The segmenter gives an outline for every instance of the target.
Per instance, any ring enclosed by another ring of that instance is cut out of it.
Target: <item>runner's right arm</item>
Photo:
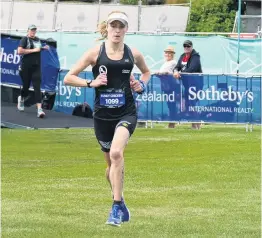
[[[68,85],[78,87],[87,87],[87,79],[83,79],[79,77],[78,76],[80,72],[81,72],[89,66],[92,65],[94,65],[97,59],[100,47],[101,46],[97,46],[93,48],[84,53],[84,54],[79,60],[69,71],[66,75],[64,79],[65,86],[66,85]],[[95,81],[94,79],[90,85],[92,87],[98,86],[96,82],[93,81]]]

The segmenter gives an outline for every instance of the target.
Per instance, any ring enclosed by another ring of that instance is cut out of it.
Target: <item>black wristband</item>
[[[86,80],[87,87],[90,88],[91,88],[90,84],[92,83],[92,80]]]

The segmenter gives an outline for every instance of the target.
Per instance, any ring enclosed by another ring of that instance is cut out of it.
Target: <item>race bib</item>
[[[125,96],[124,92],[101,92],[100,97],[100,105],[106,107],[113,108],[117,108],[122,106],[125,105]]]

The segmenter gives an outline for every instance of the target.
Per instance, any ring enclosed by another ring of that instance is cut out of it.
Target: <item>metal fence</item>
[[[240,23],[241,33],[259,33],[261,37],[261,27],[262,15],[241,15]],[[238,22],[238,17],[236,13],[233,29],[233,32],[237,32]]]

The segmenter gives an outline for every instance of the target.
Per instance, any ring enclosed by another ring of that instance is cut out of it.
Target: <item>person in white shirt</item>
[[[175,51],[173,46],[168,46],[164,51],[164,55],[165,61],[163,65],[161,67],[158,72],[154,73],[157,75],[168,75],[168,74],[172,75],[174,74],[174,70],[178,62],[174,59]],[[179,82],[174,77],[174,81],[170,82],[170,80],[167,81],[165,78],[160,78],[162,91],[165,93],[172,94],[175,90],[175,94],[177,94],[176,89],[179,89]],[[176,102],[171,102],[167,101],[167,105],[169,109],[169,116],[171,120],[174,120],[177,116],[177,111]],[[169,123],[168,128],[175,128],[175,123]]]
[[[174,72],[175,66],[177,65],[177,61],[174,58],[175,53],[174,48],[175,47],[169,46],[164,50],[164,54],[165,62],[161,67],[158,73],[156,74],[173,74]]]

